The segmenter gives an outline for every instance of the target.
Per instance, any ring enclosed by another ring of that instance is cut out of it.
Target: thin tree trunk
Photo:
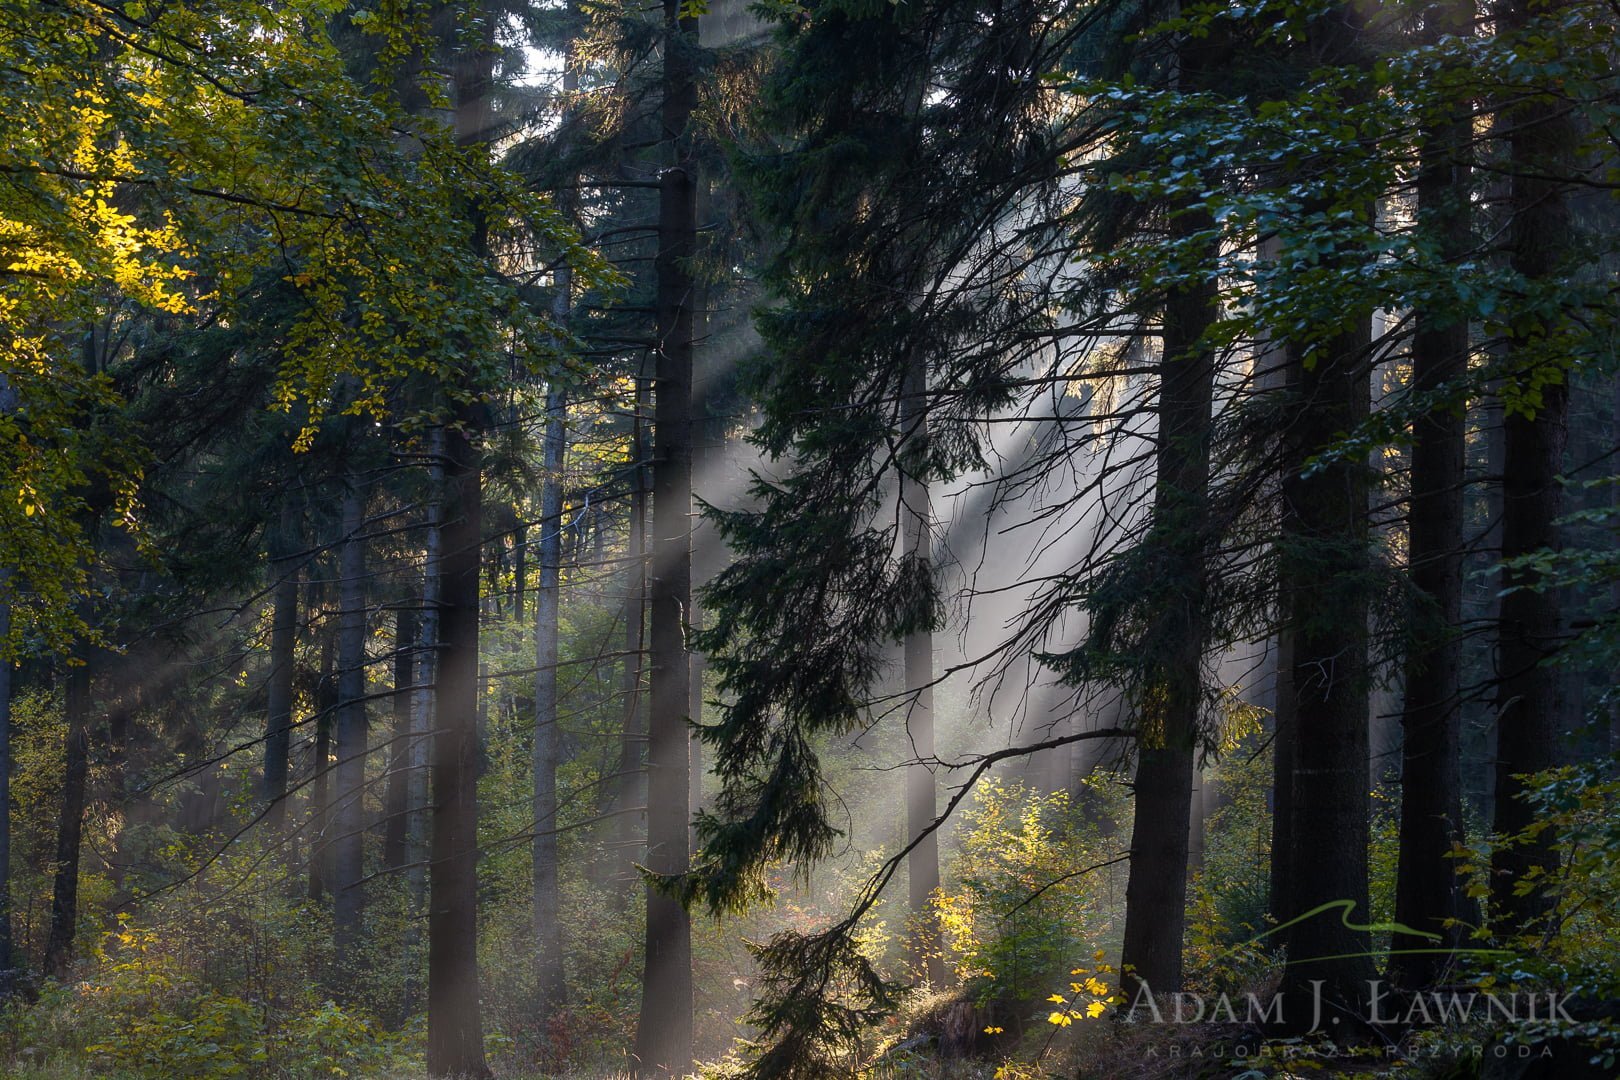
[[[673,158],[661,177],[657,257],[656,338],[660,344],[656,367],[653,533],[651,545],[649,734],[647,796],[648,868],[657,874],[681,874],[689,870],[690,760],[687,718],[690,699],[690,666],[683,622],[690,600],[691,542],[691,412],[693,329],[691,259],[696,249],[696,163],[690,151],[689,121],[697,100],[693,65],[698,36],[696,17],[682,18],[682,0],[664,0],[664,36],[662,128]],[[684,1075],[691,1067],[694,1016],[689,915],[679,902],[649,885],[642,997],[632,1066],[635,1077]]]
[[[297,514],[289,505],[282,511],[279,528],[274,534],[270,552],[270,572],[275,579],[272,594],[272,619],[261,798],[266,808],[265,824],[273,840],[279,839],[286,817],[286,799],[292,726],[299,583],[299,572],[291,560],[296,548]]]
[[[66,673],[65,709],[67,730],[64,746],[65,771],[59,810],[49,931],[42,967],[52,978],[63,979],[71,963],[73,946],[77,931],[79,870],[88,765],[88,719],[91,667],[81,654]]]
[[[1173,292],[1166,298],[1160,384],[1153,539],[1164,549],[1167,568],[1179,578],[1175,595],[1165,597],[1164,655],[1152,667],[1155,686],[1147,699],[1163,703],[1156,716],[1145,711],[1139,719],[1134,816],[1122,956],[1127,996],[1134,999],[1140,989],[1163,993],[1181,990],[1190,821],[1200,707],[1206,582],[1204,561],[1215,357],[1201,339],[1218,311],[1214,275],[1207,280]],[[1171,225],[1185,240],[1213,228],[1204,214],[1183,213]],[[1213,266],[1216,252],[1207,249],[1202,256]]]
[[[392,709],[392,735],[384,809],[382,867],[389,871],[397,871],[407,864],[407,837],[409,812],[414,808],[409,801],[409,788],[412,776],[411,763],[414,742],[412,726],[413,670],[417,650],[418,612],[413,606],[403,606],[395,612]]]
[[[366,704],[366,662],[365,553],[363,536],[365,499],[352,476],[342,504],[344,538],[340,558],[340,609],[338,639],[338,705],[335,725],[337,762],[335,768],[336,797],[332,823],[334,944],[339,968],[347,964],[360,937],[364,910],[364,804],[366,751],[369,734]]]
[[[316,714],[312,789],[314,835],[310,855],[308,896],[317,903],[323,898],[331,876],[330,863],[329,831],[331,822],[330,775],[332,730],[339,697],[335,673],[335,639],[329,626],[323,628],[320,668],[315,697]]]
[[[428,898],[428,867],[430,855],[430,760],[434,743],[434,712],[436,659],[439,636],[439,603],[444,434],[442,428],[433,428],[428,437],[429,477],[425,521],[422,609],[417,630],[413,677],[415,688],[411,700],[405,822],[406,879],[409,908],[405,942],[407,954],[415,957]],[[413,964],[401,993],[404,1014],[408,1015],[418,1007],[420,987]]]
[[[1401,985],[1414,989],[1433,984],[1444,968],[1447,956],[1432,949],[1456,946],[1461,930],[1445,925],[1462,917],[1455,861],[1449,855],[1463,840],[1460,762],[1461,702],[1460,697],[1466,432],[1464,404],[1459,400],[1420,416],[1414,423],[1411,457],[1408,550],[1411,583],[1421,608],[1414,617],[1404,676],[1401,819],[1395,903],[1395,923],[1438,937],[1396,934],[1392,939],[1391,973]],[[1460,116],[1425,133],[1417,190],[1420,219],[1439,235],[1441,257],[1449,263],[1465,255],[1469,242],[1467,147],[1470,135],[1467,119]],[[1418,310],[1412,348],[1412,390],[1418,394],[1442,393],[1466,376],[1469,344],[1468,321],[1456,313]],[[1431,9],[1431,37],[1468,32],[1473,6],[1454,3]]]
[[[558,725],[558,646],[560,601],[561,532],[566,444],[564,391],[554,386],[548,391],[546,427],[543,442],[544,486],[541,503],[539,577],[535,598],[536,655],[533,812],[535,833],[532,846],[533,868],[533,929],[536,951],[536,972],[543,1014],[551,1014],[566,1004],[566,989],[560,907],[557,825],[557,771],[561,762],[562,742]],[[566,280],[558,287],[566,291]]]
[[[1493,827],[1500,836],[1515,836],[1535,821],[1523,777],[1561,763],[1560,682],[1558,671],[1545,662],[1558,648],[1563,625],[1557,589],[1538,589],[1539,574],[1528,569],[1503,571],[1499,633],[1498,735]],[[1565,103],[1550,99],[1526,102],[1510,116],[1511,195],[1511,269],[1532,286],[1556,277],[1573,237],[1563,177],[1568,175],[1575,134]],[[1557,546],[1563,499],[1559,478],[1567,432],[1568,390],[1566,379],[1542,384],[1539,408],[1509,408],[1504,418],[1503,559],[1511,560]],[[1502,932],[1536,930],[1549,911],[1547,890],[1516,896],[1516,886],[1534,871],[1550,872],[1558,862],[1550,829],[1529,843],[1498,846],[1492,860],[1492,914]],[[1531,380],[1536,364],[1547,362],[1544,334],[1552,328],[1539,321],[1508,336],[1506,361],[1510,380]],[[1517,0],[1506,5],[1502,18],[1508,28],[1522,27],[1532,14],[1549,15],[1556,9]]]
[[[11,773],[11,707],[13,663],[10,657],[11,606],[0,596],[0,1003],[10,996],[16,983],[13,949],[11,898],[10,854],[11,840],[10,779]],[[0,570],[0,589],[7,588],[10,570]],[[6,394],[9,389],[0,375],[0,395]],[[9,403],[0,397],[0,406],[9,411]]]
[[[646,777],[645,766],[646,736],[641,694],[644,649],[647,576],[645,556],[645,533],[647,517],[648,469],[643,462],[646,452],[643,426],[650,381],[638,374],[636,385],[636,405],[631,434],[631,488],[627,534],[625,601],[625,651],[621,681],[623,712],[617,782],[615,849],[610,861],[610,880],[628,885],[635,881],[633,865],[641,860],[645,834]]]
[[[939,989],[947,982],[939,920],[934,900],[940,885],[938,831],[930,831],[938,814],[936,782],[932,760],[935,756],[933,635],[930,628],[915,628],[903,643],[903,678],[907,693],[914,695],[906,714],[906,731],[915,761],[904,769],[907,841],[920,837],[907,859],[910,931],[907,942],[909,963],[915,975]],[[933,573],[931,548],[932,508],[927,476],[901,472],[902,559]],[[906,456],[917,464],[927,460],[927,371],[921,356],[912,359],[906,375],[899,412],[902,436],[909,445]]]

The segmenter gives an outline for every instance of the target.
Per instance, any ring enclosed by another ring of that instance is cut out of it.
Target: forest
[[[1111,1080],[1117,1078],[1580,1080],[1620,1074],[1620,7],[1606,0],[0,0],[0,1076],[20,1080],[674,1080]]]

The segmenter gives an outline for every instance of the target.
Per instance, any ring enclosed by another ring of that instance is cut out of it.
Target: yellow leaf
[[[1106,1006],[1101,1002],[1091,1002],[1086,1009],[1086,1013],[1089,1018],[1096,1018],[1102,1015],[1106,1010]]]
[[[1049,996],[1048,1001],[1060,1004],[1066,1003],[1066,998],[1059,994],[1053,993],[1055,994]]]
[[[1054,1025],[1062,1027],[1070,1026],[1073,1020],[1067,1012],[1052,1012],[1048,1017],[1048,1022]]]

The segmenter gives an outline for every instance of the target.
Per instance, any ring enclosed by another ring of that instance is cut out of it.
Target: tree
[[[1534,553],[1557,549],[1568,404],[1568,327],[1561,314],[1539,315],[1533,305],[1525,316],[1507,325],[1505,365],[1509,382],[1505,413],[1502,542],[1502,598],[1498,629],[1497,754],[1493,830],[1500,836],[1515,836],[1533,824],[1533,811],[1525,799],[1525,777],[1560,761],[1560,673],[1546,661],[1557,651],[1564,631],[1557,591],[1536,588],[1537,571],[1523,562]],[[1573,237],[1566,191],[1576,136],[1573,119],[1551,94],[1533,93],[1505,112],[1510,176],[1509,266],[1527,297],[1560,290]],[[1499,846],[1493,858],[1492,910],[1501,929],[1530,930],[1546,912],[1546,895],[1518,887],[1557,863],[1549,835],[1529,843]],[[1501,11],[1505,32],[1532,36],[1545,29],[1534,24],[1544,10],[1528,3],[1509,3]],[[1563,10],[1553,5],[1544,14],[1556,20]]]
[[[543,460],[545,474],[538,546],[539,575],[535,593],[534,621],[536,646],[535,719],[533,761],[533,925],[540,1004],[550,1014],[562,1008],[567,999],[559,887],[557,771],[562,759],[562,741],[558,711],[558,641],[560,614],[560,579],[566,451],[566,396],[559,386],[547,392]],[[559,279],[559,305],[566,304],[566,276]]]
[[[658,348],[655,355],[652,540],[650,544],[647,829],[647,867],[652,873],[673,878],[689,868],[690,769],[689,718],[691,668],[684,621],[690,603],[692,482],[692,433],[693,283],[690,261],[696,251],[696,166],[689,127],[697,99],[694,66],[698,19],[685,15],[679,0],[664,0],[662,134],[671,154],[660,178],[656,308]],[[693,1015],[690,918],[684,905],[667,891],[649,883],[642,999],[633,1059],[636,1076],[682,1075],[692,1062]]]
[[[1413,420],[1408,521],[1408,565],[1415,601],[1404,675],[1401,818],[1394,921],[1433,934],[1454,946],[1460,934],[1461,892],[1452,854],[1464,840],[1460,778],[1461,668],[1466,411],[1456,396],[1467,379],[1469,324],[1463,313],[1437,305],[1417,311],[1412,344],[1412,390],[1439,399],[1433,410]],[[1416,182],[1418,211],[1439,241],[1438,255],[1443,264],[1457,263],[1470,248],[1469,163],[1470,134],[1466,114],[1459,107],[1430,124],[1420,136],[1420,171]],[[1404,985],[1420,987],[1435,981],[1446,959],[1430,938],[1396,935],[1390,966]],[[1474,5],[1454,3],[1431,9],[1425,29],[1431,42],[1470,32]]]

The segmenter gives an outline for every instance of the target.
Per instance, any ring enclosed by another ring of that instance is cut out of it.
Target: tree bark
[[[547,394],[546,427],[543,442],[544,487],[541,502],[539,574],[535,598],[536,662],[533,761],[533,929],[536,952],[536,973],[543,1015],[548,1015],[564,1007],[567,996],[560,911],[559,858],[557,835],[557,771],[561,763],[562,743],[558,722],[558,649],[560,602],[561,534],[566,444],[564,391],[554,385]]]
[[[693,323],[691,259],[696,249],[696,166],[687,129],[697,98],[692,55],[697,46],[697,19],[681,17],[682,0],[664,0],[664,35],[662,129],[673,157],[660,179],[656,311],[655,449],[653,467],[653,535],[651,543],[649,733],[647,796],[648,868],[656,874],[681,874],[689,870],[690,765],[688,715],[690,692],[690,666],[683,622],[690,600],[691,540],[691,414]],[[649,885],[642,998],[633,1057],[634,1076],[681,1076],[691,1068],[694,1016],[689,915],[679,902]]]
[[[1434,408],[1414,421],[1411,456],[1408,554],[1410,581],[1418,605],[1405,664],[1402,760],[1402,796],[1394,921],[1438,938],[1398,934],[1392,938],[1391,974],[1399,984],[1414,990],[1434,983],[1445,967],[1446,955],[1436,950],[1456,947],[1461,929],[1444,925],[1462,916],[1455,860],[1449,856],[1463,840],[1460,761],[1461,701],[1460,693],[1466,431],[1464,403],[1460,400]],[[1460,115],[1425,132],[1417,184],[1419,221],[1435,230],[1446,263],[1463,258],[1470,243],[1467,148],[1470,136],[1467,118]],[[1441,394],[1467,376],[1469,325],[1458,313],[1418,309],[1412,348],[1412,390],[1419,394]],[[1468,32],[1473,5],[1451,4],[1431,9],[1430,37]]]
[[[1205,633],[1206,576],[1204,561],[1215,357],[1200,339],[1218,312],[1214,275],[1202,282],[1170,293],[1165,302],[1157,442],[1153,542],[1163,547],[1166,573],[1178,582],[1162,604],[1164,656],[1150,667],[1154,684],[1145,698],[1163,705],[1140,715],[1135,784],[1135,807],[1121,968],[1128,998],[1135,999],[1139,988],[1162,993],[1181,990],[1190,822],[1201,695],[1201,670]],[[1204,214],[1181,213],[1171,225],[1184,241],[1214,226]],[[1213,267],[1216,253],[1210,248],[1201,255]]]

